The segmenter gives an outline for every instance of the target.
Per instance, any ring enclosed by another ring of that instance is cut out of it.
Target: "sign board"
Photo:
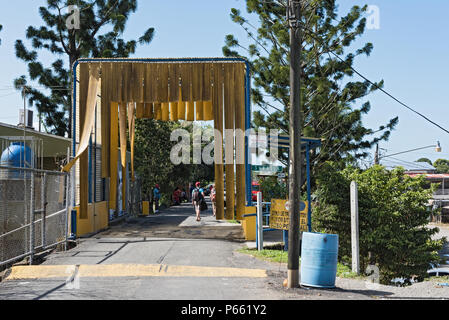
[[[270,224],[270,228],[274,229],[285,230],[289,230],[289,211],[288,200],[282,199],[271,199]],[[307,232],[308,230],[307,221],[308,223],[307,215],[308,217],[308,202],[301,201],[300,206],[300,231],[304,231]]]
[[[275,166],[268,164],[264,164],[266,165],[251,165],[252,171],[263,172],[275,172],[279,173],[282,172],[283,168],[282,166]]]

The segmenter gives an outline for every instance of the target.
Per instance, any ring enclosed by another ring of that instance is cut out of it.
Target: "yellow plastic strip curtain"
[[[101,65],[101,177],[104,178],[110,177],[110,166],[108,161],[110,152],[110,104],[113,87],[112,67],[111,63],[105,63]]]
[[[245,83],[244,64],[239,64],[235,66],[234,82],[235,86],[235,122],[236,134],[235,138],[236,142],[235,152],[236,156],[236,220],[243,220],[243,216],[245,211],[246,200],[245,193],[245,143]]]
[[[176,102],[171,102],[170,105],[170,121],[177,121],[178,119],[178,103]]]
[[[153,112],[155,121],[156,120],[162,120],[162,114],[161,103],[154,103],[154,110]]]
[[[211,69],[212,65],[211,63],[207,63],[203,65],[203,69],[202,80],[203,78],[202,93],[201,100],[204,101],[210,101],[211,99],[211,89],[212,91],[211,84]]]
[[[112,73],[111,77],[111,81],[113,85],[113,89],[111,95],[111,101],[113,101],[118,102],[122,100],[122,83],[121,74],[122,76],[121,64],[117,63],[112,63],[111,66],[111,73]]]
[[[161,120],[164,121],[168,121],[169,119],[169,103],[167,102],[163,102],[161,105],[161,115],[162,113]]]
[[[178,120],[185,120],[186,118],[186,104],[183,100],[182,102],[182,90],[180,86],[179,90],[179,94],[178,109]]]
[[[109,204],[109,208],[116,211],[117,201],[117,191],[118,169],[118,138],[119,134],[118,116],[118,102],[112,102],[110,110],[111,131],[110,144],[110,173]]]
[[[181,83],[181,94],[182,92],[181,99],[183,101],[192,101],[191,91],[192,81],[191,83],[192,75],[192,64],[190,63],[185,63],[183,64],[182,64],[180,69]]]
[[[86,71],[86,64],[80,64],[81,71],[80,86],[80,121],[81,135],[80,142],[77,153],[74,159],[63,168],[63,171],[68,172],[73,166],[82,154],[87,150],[95,121],[95,110],[99,85],[99,79],[98,66],[92,66],[90,71]],[[88,87],[87,92],[85,87],[86,81],[87,78]],[[87,99],[82,96],[86,96],[85,91],[87,94]],[[83,76],[87,73],[88,77]]]
[[[155,94],[155,86],[157,74],[156,73],[156,69],[155,65],[151,64],[145,64],[144,69],[144,102],[147,103],[152,103],[155,99],[154,100]]]
[[[80,203],[80,219],[88,219],[88,182],[89,178],[88,173],[88,152],[83,152],[80,156],[79,160],[80,183],[80,187],[79,191],[80,195],[79,199]],[[80,123],[79,126],[80,130],[79,135],[81,137],[85,128],[87,111],[86,113],[88,95],[89,79],[89,64],[80,64],[80,91],[79,114],[79,119]]]
[[[192,100],[195,101],[202,101],[203,81],[203,64],[199,63],[193,63],[192,66]]]
[[[134,114],[135,108],[134,103],[129,103],[128,106],[128,120],[129,136],[131,152],[131,178],[133,182],[135,180],[134,169],[134,155],[135,135],[135,119]]]
[[[132,65],[129,63],[123,62],[125,63],[122,63],[122,93],[122,97],[121,101],[126,103],[132,101]]]
[[[169,92],[168,101],[171,102],[177,102],[179,99],[179,87],[180,83],[179,76],[179,64],[175,63],[173,63],[168,65],[169,67]]]
[[[168,102],[168,95],[169,89],[168,84],[169,78],[169,74],[168,64],[164,63],[159,63],[161,64],[157,64],[158,75],[157,82],[157,101],[160,102]]]
[[[204,119],[204,106],[202,101],[197,101],[196,104],[196,120],[199,121],[203,121]]]
[[[214,145],[215,175],[216,201],[216,220],[224,220],[224,178],[223,155],[223,87],[222,64],[217,64],[213,66],[212,72],[213,90],[212,94],[213,96],[214,120],[214,126],[215,132],[214,137],[215,147]]]
[[[137,119],[141,119],[144,118],[145,106],[145,104],[143,103],[137,103],[136,106],[136,117]]]
[[[144,110],[144,118],[149,119],[153,119],[154,115],[153,107],[153,103],[145,103]]]
[[[203,103],[204,115],[204,119],[202,120],[209,121],[214,120],[213,109],[212,101],[204,101]]]
[[[126,123],[127,117],[126,119],[127,108],[125,103],[120,103],[119,106],[119,120],[120,140],[121,162],[122,168],[127,166],[126,165],[126,150],[127,146],[126,127]]]
[[[226,220],[234,220],[235,195],[234,162],[234,114],[235,110],[234,87],[234,64],[225,64],[225,80],[224,93],[225,115],[225,151],[226,193],[226,211],[225,216]]]
[[[132,65],[133,75],[133,101],[140,103],[144,102],[144,82],[145,64],[141,63],[135,63]]]
[[[189,121],[194,121],[195,119],[195,106],[193,101],[188,101],[186,107],[186,120]]]

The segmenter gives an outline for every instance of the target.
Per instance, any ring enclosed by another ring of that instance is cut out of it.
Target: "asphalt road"
[[[238,249],[246,246],[240,225],[216,221],[209,210],[200,223],[196,222],[191,205],[184,205],[168,209],[156,216],[133,218],[122,224],[89,238],[81,239],[76,247],[66,252],[54,253],[46,257],[45,261],[39,266],[15,268],[0,285],[0,300],[76,300],[80,299],[95,300],[222,300],[332,299],[352,300],[384,298],[393,297],[396,293],[387,286],[372,288],[363,281],[343,279],[337,279],[337,288],[332,290],[305,288],[287,290],[281,285],[286,277],[287,264],[266,262],[238,252]]]

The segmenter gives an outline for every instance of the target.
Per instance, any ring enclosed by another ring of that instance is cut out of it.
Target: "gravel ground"
[[[309,298],[316,299],[360,299],[360,295],[364,295],[366,299],[377,299],[381,300],[388,299],[396,299],[400,300],[405,299],[449,299],[449,286],[439,285],[449,283],[447,279],[432,278],[432,280],[416,283],[406,287],[389,286],[371,283],[365,280],[346,278],[336,278],[336,288],[331,290],[313,289],[314,288],[307,289],[309,294]],[[430,227],[436,227],[440,228],[440,232],[432,238],[439,239],[445,236],[449,241],[449,226],[445,225],[439,225],[431,224]],[[287,273],[287,264],[271,263],[274,269],[277,269],[286,279]],[[304,288],[287,293],[289,299],[294,299],[304,295]],[[449,253],[449,244],[448,242],[439,254],[445,254]],[[278,240],[279,235],[272,241]],[[307,296],[302,297],[307,299]]]

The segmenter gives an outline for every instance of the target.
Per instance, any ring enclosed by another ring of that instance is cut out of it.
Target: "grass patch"
[[[238,252],[250,255],[262,260],[267,261],[280,263],[281,262],[285,263],[288,261],[287,252],[285,252],[281,250],[271,249],[265,249],[261,251],[255,249],[243,248],[238,250]]]
[[[278,263],[288,263],[288,252],[284,251],[283,252],[283,248],[277,248],[265,249],[259,252],[257,249],[241,248],[237,252],[250,255],[256,258],[266,261]],[[342,278],[361,279],[365,279],[365,277],[352,272],[351,268],[338,262],[337,267],[337,277]],[[301,257],[298,261],[301,262]]]

